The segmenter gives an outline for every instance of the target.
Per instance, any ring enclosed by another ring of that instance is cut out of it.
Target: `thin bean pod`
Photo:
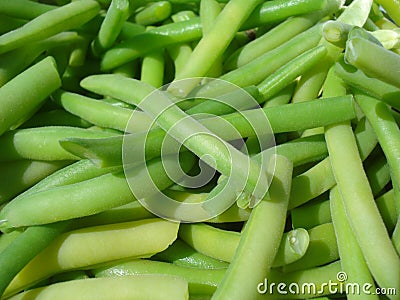
[[[75,127],[88,128],[94,125],[87,121],[80,118],[62,109],[55,109],[49,111],[39,112],[34,115],[29,119],[18,127],[21,129],[26,128],[40,127],[51,126],[60,126]]]
[[[124,23],[129,17],[131,13],[130,4],[129,0],[113,0],[108,8],[104,19],[100,27],[98,34],[96,38],[93,42],[92,47],[93,53],[99,55],[104,51],[110,48],[116,41]]]
[[[400,8],[397,1],[393,0],[377,0],[376,2],[382,5],[384,8],[388,13],[392,19],[396,22],[399,27],[400,25],[400,16],[399,18],[400,12]]]
[[[7,130],[16,128],[33,114],[48,96],[54,91],[61,86],[61,81],[53,58],[47,57],[20,74],[0,88],[0,97],[2,100],[0,103],[0,135],[7,131]],[[41,76],[36,76],[39,72]]]
[[[151,85],[156,88],[160,88],[164,82],[164,70],[165,66],[164,57],[164,52],[161,48],[161,50],[157,50],[148,53],[143,57],[141,69],[141,75],[140,80]]]
[[[105,52],[101,62],[101,66],[102,70],[107,71],[115,68],[144,55],[149,52],[175,44],[188,42],[196,40],[200,38],[202,33],[199,18],[194,18],[187,21],[185,21],[163,25],[140,34],[138,34]]]
[[[344,122],[337,125],[331,125],[326,128],[325,136],[333,170],[337,184],[342,196],[349,222],[363,253],[364,257],[375,280],[380,287],[393,287],[400,288],[400,275],[398,271],[400,268],[400,259],[396,252],[390,239],[376,205],[366,176],[363,168],[355,139],[354,134],[348,122]],[[325,96],[334,95],[338,95],[338,93],[345,93],[345,88],[342,81],[334,75],[332,68],[328,77],[325,89]],[[368,222],[365,222],[364,216],[369,215]],[[370,241],[374,241],[373,245]]]
[[[400,109],[400,105],[398,99],[400,95],[400,89],[392,85],[386,83],[378,79],[371,77],[366,76],[363,72],[356,68],[350,65],[346,64],[343,60],[339,60],[335,65],[335,70],[336,74],[350,86],[359,90],[371,96],[381,100],[397,109]]]
[[[348,282],[357,283],[361,285],[368,283],[373,290],[375,288],[375,284],[367,265],[362,252],[358,244],[352,231],[346,215],[346,213],[338,187],[334,187],[330,192],[330,205],[332,214],[332,218],[335,231],[342,269],[346,273]],[[352,294],[347,295],[348,299],[379,299],[378,295]]]
[[[365,164],[365,170],[368,180],[370,184],[371,190],[374,196],[378,195],[385,187],[391,180],[390,171],[389,165],[387,163],[384,155],[380,155],[382,156],[376,157],[372,156],[371,158],[372,162]]]
[[[37,282],[58,273],[70,270],[86,268],[119,259],[148,257],[167,248],[176,238],[179,224],[165,220],[152,218],[144,220],[85,228],[70,231],[59,236],[43,251],[28,263],[15,277],[5,291],[4,297],[8,297]],[[122,246],[115,248],[116,243]],[[102,247],[98,247],[99,242],[101,242]],[[79,257],[75,253],[80,253]]]
[[[115,277],[122,278],[131,275],[154,274],[159,274],[175,276],[183,279],[188,282],[189,291],[190,295],[196,295],[211,296],[215,291],[217,286],[220,282],[226,271],[226,268],[216,269],[203,269],[186,267],[168,263],[146,260],[134,260],[123,263],[119,263],[91,271],[95,274],[96,278],[111,277]]]
[[[25,19],[29,20],[38,17],[43,14],[49,11],[53,10],[57,8],[57,6],[25,0],[3,0],[0,4],[0,14],[2,14],[16,18]]]
[[[150,25],[161,22],[169,17],[172,11],[172,7],[170,2],[168,1],[157,1],[159,2],[152,3],[145,7],[135,15],[134,19],[136,24],[145,25]]]
[[[201,77],[205,76],[210,69],[226,49],[243,23],[249,16],[254,9],[261,1],[259,0],[249,0],[245,1],[241,0],[235,0],[228,2],[216,19],[213,25],[201,39],[193,51],[189,59],[190,63],[185,66],[181,73],[176,75],[175,80],[178,80],[186,78]],[[185,96],[196,86],[196,81],[186,81],[185,84],[176,85],[173,81],[168,89],[174,94],[178,95]],[[219,34],[223,31],[224,35]]]
[[[23,26],[15,30],[0,36],[0,54],[14,49],[24,45],[27,43],[37,41],[67,30],[73,29],[84,24],[97,15],[100,9],[99,5],[96,1],[90,0],[85,0],[81,1],[75,1],[67,5],[49,11],[32,20]]]
[[[311,204],[303,206],[298,207],[290,211],[291,215],[292,225],[293,228],[303,228],[308,229],[317,226],[321,224],[330,223],[331,221],[330,204],[328,200],[323,201],[315,204]]]
[[[400,213],[400,168],[399,164],[400,150],[400,130],[395,120],[392,115],[391,110],[382,102],[371,97],[357,93],[356,98],[358,103],[373,127],[386,158],[389,165],[391,178],[396,201],[397,212]]]
[[[2,145],[0,152],[0,161],[6,161],[22,159],[43,160],[76,160],[77,157],[64,150],[59,144],[60,140],[71,137],[92,138],[110,137],[117,135],[114,133],[110,133],[72,127],[54,126],[42,127],[16,130],[10,131],[0,136],[0,142]],[[37,151],[40,149],[46,149],[46,151]]]

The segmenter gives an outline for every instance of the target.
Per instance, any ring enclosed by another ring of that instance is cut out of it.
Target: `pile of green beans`
[[[78,0],[0,0],[0,300],[79,299],[211,299],[215,300],[270,299],[400,299],[400,4],[398,0]],[[210,170],[207,181],[196,185],[195,181]]]

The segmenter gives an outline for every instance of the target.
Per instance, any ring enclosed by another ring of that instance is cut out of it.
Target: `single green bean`
[[[356,37],[348,40],[346,45],[345,58],[348,63],[355,66],[368,75],[400,88],[400,81],[398,76],[391,76],[394,74],[400,69],[400,56],[372,42],[362,38]],[[374,60],[373,57],[379,57],[379,60]]]
[[[9,245],[10,245],[12,241],[16,239],[19,235],[23,233],[24,230],[14,230],[14,231],[3,233],[0,236],[0,253]]]
[[[162,48],[161,50],[157,50],[148,53],[144,56],[142,60],[141,73],[140,80],[149,84],[156,88],[160,88],[164,82],[164,70],[165,66],[164,57],[164,52]]]
[[[373,127],[386,158],[390,169],[390,173],[395,196],[396,202],[397,212],[400,213],[400,167],[398,162],[400,155],[400,130],[389,108],[382,102],[371,97],[357,93],[356,96],[357,102]]]
[[[289,203],[289,209],[291,209],[305,203],[327,191],[335,185],[335,179],[332,170],[329,156],[319,163],[305,172],[293,178],[290,202]],[[356,141],[360,155],[362,160],[365,160],[375,147],[377,144],[377,139],[372,127],[364,117],[359,122],[355,130]]]
[[[323,201],[315,204],[307,204],[303,206],[298,207],[290,211],[291,215],[292,225],[293,228],[303,228],[308,229],[317,226],[321,224],[330,223],[331,221],[330,204],[328,200]]]
[[[270,107],[277,106],[285,104],[287,104],[291,101],[294,91],[297,82],[293,82],[286,87],[284,88],[274,96],[266,102],[264,102],[263,107]]]
[[[357,242],[349,224],[341,196],[337,186],[330,191],[330,205],[332,214],[332,218],[335,231],[342,269],[346,273],[348,282],[357,283],[360,285],[369,284],[373,290],[375,287],[374,281],[369,270],[360,247]],[[350,299],[363,299],[368,298],[375,299],[379,299],[378,295],[352,294],[350,293],[346,296]]]
[[[293,272],[299,270],[304,270],[310,268],[327,264],[332,262],[338,259],[339,257],[336,238],[334,230],[332,223],[325,223],[312,228],[308,230],[309,234],[309,245],[305,254],[298,260],[290,264],[283,266],[282,270],[286,273]]]
[[[129,120],[132,116],[133,110],[127,108],[119,107],[101,100],[96,100],[79,94],[62,91],[58,91],[53,94],[53,99],[63,107],[67,111],[82,118],[83,119],[93,124],[104,127],[116,129],[122,131],[128,130],[130,132],[141,132],[149,128],[152,122],[150,118],[145,114],[139,112],[135,113],[135,121],[134,126],[127,127]]]
[[[172,11],[172,7],[170,2],[168,1],[159,1],[150,4],[146,6],[140,11],[135,15],[135,23],[142,25],[150,25],[161,22],[169,17]]]
[[[61,86],[61,81],[53,58],[47,57],[20,74],[0,88],[0,97],[2,100],[0,104],[0,135],[10,129],[14,129],[16,128],[33,114],[47,97],[54,91]],[[37,76],[38,72],[41,76]]]
[[[174,62],[175,71],[175,75],[181,71],[187,62],[192,52],[192,49],[190,45],[186,43],[181,43],[183,44],[171,45],[172,46],[166,48],[169,54]]]
[[[367,161],[364,166],[367,177],[370,184],[371,190],[374,196],[378,195],[385,187],[389,183],[391,179],[389,166],[386,161],[386,158],[382,155],[377,157],[373,156],[370,158],[371,162]]]
[[[53,10],[57,8],[57,6],[25,0],[4,0],[0,2],[0,14],[2,14],[16,18],[30,20],[35,18],[49,11]]]
[[[371,272],[375,280],[380,287],[391,287],[400,288],[400,259],[396,252],[390,239],[376,205],[366,176],[364,171],[352,128],[348,122],[344,122],[336,125],[331,125],[326,128],[325,135],[332,166],[336,181],[341,194],[348,219],[355,236]],[[336,76],[331,68],[325,85],[324,96],[329,96],[341,94],[347,92],[343,82]],[[368,216],[368,222],[365,222],[365,216]],[[370,241],[374,241],[373,245]]]
[[[395,203],[394,198],[394,193],[393,189],[392,189],[387,192],[376,199],[376,203],[388,231],[389,232],[393,231],[396,225],[397,220],[397,216]]]
[[[114,264],[103,268],[92,270],[96,278],[109,277],[115,277],[122,278],[129,275],[154,274],[158,274],[166,276],[171,275],[186,280],[188,283],[190,296],[195,295],[211,296],[215,291],[217,286],[220,282],[226,271],[226,268],[218,269],[203,269],[180,266],[164,262],[160,262],[147,260],[132,260],[127,262]]]
[[[103,52],[111,47],[116,41],[124,23],[129,17],[131,13],[130,4],[129,0],[113,0],[108,8],[108,9],[97,36],[92,45],[92,50],[95,55],[99,55]]]
[[[399,217],[396,224],[395,228],[392,235],[392,242],[398,254],[400,254],[400,217]]]
[[[76,160],[77,157],[64,150],[59,144],[60,140],[71,137],[92,138],[110,137],[117,135],[114,133],[110,133],[72,127],[54,126],[42,127],[16,130],[10,131],[0,136],[0,142],[2,145],[0,152],[0,161],[6,161],[22,159],[45,160]],[[46,151],[42,151],[39,149],[46,149]]]
[[[378,79],[366,76],[363,72],[352,66],[347,64],[343,60],[339,60],[335,65],[335,70],[336,74],[350,86],[366,93],[381,100],[397,109],[400,109],[400,105],[398,101],[400,94],[400,89],[392,85],[386,83]]]
[[[65,233],[59,236],[48,245],[48,247],[28,263],[13,279],[7,288],[3,296],[8,297],[26,288],[39,281],[61,272],[77,269],[86,269],[93,266],[112,262],[112,261],[133,258],[149,257],[159,252],[164,250],[176,239],[179,223],[172,222],[157,218],[143,220],[77,229]],[[117,243],[121,247],[114,247]],[[102,247],[97,247],[100,242]]]
[[[47,38],[60,32],[76,28],[87,22],[91,19],[98,13],[100,8],[98,2],[91,0],[84,0],[80,1],[75,1],[66,5],[44,13],[21,27],[15,30],[0,36],[0,54],[14,49],[24,45],[27,43],[36,41]]]
[[[154,50],[160,49],[175,44],[193,41],[199,39],[202,33],[199,18],[194,18],[187,21],[163,25],[134,36],[130,39],[119,44],[107,51],[102,58],[101,65],[102,70],[107,71],[113,69],[139,57],[141,57],[145,54]]]
[[[242,27],[246,29],[252,28],[260,25],[284,20],[289,17],[295,16],[312,12],[324,10],[328,4],[328,1],[304,0],[293,0],[289,1],[279,0],[275,0],[273,1],[269,1],[259,5],[249,17]]]
[[[249,0],[245,1],[241,0],[233,0],[228,2],[216,19],[210,30],[202,37],[190,56],[190,63],[185,66],[181,73],[176,76],[175,80],[178,80],[186,78],[201,77],[205,76],[210,69],[227,48],[229,44],[233,39],[236,34],[243,23],[254,9],[261,1],[259,0]],[[183,83],[176,84],[172,82],[168,89],[174,94],[184,96],[186,96],[197,84],[195,80],[191,80]],[[219,33],[224,32],[223,36]]]
[[[327,53],[327,49],[322,45],[311,49],[305,52],[284,65],[278,69],[272,74],[263,80],[258,86],[259,90],[262,95],[264,100],[268,100],[278,92],[295,80],[299,76],[311,68],[325,57]]]
[[[52,162],[42,161],[37,161],[22,160],[18,161],[13,161],[0,164],[0,204],[7,202],[17,195],[49,175],[71,163],[70,161],[56,161]]]
[[[91,215],[132,202],[136,200],[127,182],[123,172],[115,172],[98,176],[87,180],[42,191],[25,195],[13,200],[0,211],[1,228],[8,228],[35,225],[48,223]],[[137,167],[129,176],[135,183],[140,191],[141,195],[149,196],[149,192],[143,182],[148,178],[142,174],[148,172],[159,189],[163,190],[172,184],[171,180],[163,167],[163,162],[169,161],[167,157],[163,161],[157,159],[148,163],[147,168]],[[183,167],[186,171],[191,168],[193,164],[193,156],[188,153],[183,158]]]

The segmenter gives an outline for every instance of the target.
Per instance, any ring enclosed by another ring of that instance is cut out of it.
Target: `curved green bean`
[[[150,4],[146,6],[134,16],[135,22],[136,23],[142,25],[150,25],[161,22],[169,17],[172,11],[172,7],[170,2],[168,1],[159,1]]]
[[[323,201],[315,204],[311,204],[295,208],[290,211],[291,215],[292,224],[293,228],[304,228],[308,229],[325,223],[330,223],[331,221],[330,204],[328,200]]]

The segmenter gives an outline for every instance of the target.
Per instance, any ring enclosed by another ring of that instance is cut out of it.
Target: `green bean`
[[[56,161],[52,162],[42,161],[37,161],[21,160],[17,161],[7,162],[0,165],[0,204],[5,203],[20,193],[54,172],[70,164],[70,161]]]
[[[49,5],[48,4],[25,0],[5,0],[0,2],[0,14],[2,14],[16,18],[25,19],[29,20],[38,17],[43,14],[49,11],[53,10],[57,8],[57,6]]]
[[[358,283],[359,285],[368,284],[374,289],[375,285],[363,255],[352,231],[346,215],[346,213],[338,187],[334,187],[330,192],[330,205],[332,213],[332,218],[335,231],[342,269],[347,275],[348,282],[354,283]],[[377,295],[351,294],[350,292],[347,296],[350,299],[366,299],[364,298],[380,299]]]
[[[319,163],[305,172],[293,178],[291,194],[289,205],[289,209],[291,209],[305,203],[327,191],[335,185],[335,179],[332,170],[329,156]],[[365,160],[375,147],[377,143],[377,139],[372,127],[364,117],[359,122],[355,130],[356,141],[360,155],[362,160]]]
[[[24,45],[27,43],[37,41],[51,36],[60,32],[78,27],[92,19],[99,11],[100,7],[96,1],[88,0],[81,1],[75,1],[66,5],[44,13],[21,27],[15,30],[0,36],[0,54],[14,49]]]
[[[255,27],[261,24],[267,24],[273,22],[284,20],[290,16],[297,16],[303,14],[324,10],[328,4],[328,1],[304,0],[306,1],[293,0],[289,2],[281,0],[277,0],[270,2],[265,2],[259,5],[249,17],[243,26],[246,29]]]
[[[370,164],[367,163],[365,166],[365,170],[373,195],[375,196],[379,194],[391,180],[389,166],[386,161],[385,157],[382,155],[377,157],[372,156]]]
[[[162,21],[166,19],[170,16],[172,9],[171,3],[167,1],[159,1],[150,4],[146,6],[140,11],[135,15],[135,23],[142,25],[150,25],[161,22]]]
[[[198,17],[187,21],[163,25],[140,34],[138,34],[105,52],[101,62],[101,66],[102,70],[107,71],[117,67],[130,61],[142,56],[147,53],[165,47],[175,44],[193,41],[201,37],[201,27]]]
[[[190,45],[186,43],[181,43],[183,44],[172,45],[166,49],[174,62],[175,71],[175,75],[180,72],[187,62],[192,52],[192,49]]]
[[[395,74],[400,67],[400,56],[372,42],[362,38],[357,37],[349,39],[346,45],[345,58],[348,63],[357,67],[367,75],[371,76],[400,88],[400,81],[397,76],[393,76],[388,74]],[[372,63],[373,57],[379,57],[379,60]]]
[[[373,277],[380,287],[391,287],[400,288],[400,275],[397,270],[400,269],[400,259],[395,250],[386,230],[386,229],[375,203],[373,197],[367,178],[364,171],[353,132],[349,123],[346,122],[335,125],[331,125],[326,128],[325,136],[333,170],[337,184],[341,194],[350,225],[352,229]],[[337,95],[345,92],[344,84],[333,72],[332,68],[325,86],[325,96]],[[369,216],[368,222],[365,222],[365,216]],[[373,245],[370,241],[374,241]]]
[[[133,276],[126,276],[123,278],[97,278],[81,279],[57,283],[48,286],[27,291],[10,298],[11,300],[32,299],[38,299],[37,294],[40,298],[45,297],[49,299],[68,299],[72,297],[77,300],[82,299],[101,299],[112,298],[118,300],[125,299],[127,294],[133,299],[139,299],[143,297],[148,297],[149,299],[162,300],[172,299],[183,300],[188,299],[188,286],[187,282],[177,277],[161,275],[137,275]],[[153,286],[154,282],[157,282],[157,290]]]
[[[144,56],[142,62],[141,71],[141,75],[140,80],[149,84],[156,88],[160,88],[164,82],[164,70],[165,66],[164,59],[164,50],[156,50],[149,53]]]
[[[92,49],[95,55],[99,55],[103,52],[111,47],[116,41],[124,23],[129,17],[131,13],[130,4],[129,0],[112,0],[104,19],[101,25],[97,36],[92,45]]]
[[[257,284],[263,280],[264,276],[268,276],[282,239],[284,228],[290,191],[291,178],[293,166],[289,160],[282,156],[276,156],[277,164],[268,194],[253,210],[241,234],[240,240],[231,263],[228,268],[226,273],[213,296],[214,299],[242,299],[246,297],[254,298],[257,293]]]
[[[215,291],[217,286],[220,282],[226,270],[225,268],[219,269],[204,269],[185,267],[163,262],[159,262],[147,260],[132,260],[124,263],[119,263],[102,268],[93,270],[93,272],[97,278],[108,277],[115,277],[122,278],[130,275],[153,274],[159,274],[176,276],[176,277],[181,278],[188,282],[190,296],[195,295],[206,295],[211,296]]]
[[[70,137],[90,137],[94,138],[115,136],[115,134],[79,128],[58,126],[52,126],[48,127],[42,127],[16,130],[10,131],[0,136],[0,142],[2,145],[0,152],[0,161],[6,161],[22,159],[43,160],[76,160],[77,157],[64,150],[59,144],[59,140]],[[46,149],[46,151],[37,151],[40,149]]]
[[[398,254],[400,254],[400,217],[399,217],[396,224],[395,228],[392,235],[392,242]]]
[[[296,208],[291,210],[291,214],[292,226],[294,228],[303,228],[308,229],[317,226],[321,224],[330,223],[331,221],[330,204],[328,200],[323,201],[315,204],[308,204]]]
[[[282,270],[287,273],[299,270],[304,270],[310,268],[327,264],[332,262],[338,259],[339,257],[336,238],[334,230],[332,223],[325,223],[312,228],[308,230],[310,242],[306,252],[300,259],[290,264],[283,266]]]
[[[400,153],[400,130],[395,120],[392,115],[391,110],[383,103],[371,97],[357,93],[356,96],[357,102],[373,127],[386,158],[390,169],[390,173],[395,196],[397,212],[400,213],[400,167],[398,161]]]
[[[39,112],[34,115],[20,126],[21,129],[26,128],[38,127],[51,126],[64,126],[75,127],[88,128],[94,125],[70,113],[65,110],[59,109],[55,109],[49,111]]]
[[[264,106],[262,107],[270,107],[277,106],[285,104],[287,104],[291,101],[294,91],[295,85],[296,87],[296,82],[293,82],[286,87],[284,88],[274,96],[262,105]]]
[[[0,135],[10,129],[15,129],[35,112],[43,101],[54,91],[61,86],[61,82],[57,72],[54,59],[50,57],[48,57],[39,62],[20,74],[0,88],[0,97],[2,100],[0,104]],[[39,72],[42,76],[38,77]]]
[[[145,113],[135,113],[135,126],[126,128],[134,110],[116,106],[101,100],[96,100],[79,94],[62,91],[57,91],[53,96],[56,102],[62,105],[65,110],[70,112],[93,124],[104,127],[116,129],[122,131],[128,130],[130,132],[141,132],[147,129],[151,124],[151,120]]]
[[[8,297],[43,279],[47,278],[58,273],[76,269],[81,269],[110,262],[114,260],[121,259],[149,257],[167,248],[176,238],[179,224],[165,220],[152,218],[154,219],[149,219],[130,222],[84,228],[70,231],[59,236],[43,251],[33,259],[16,275],[7,288],[3,296]],[[114,247],[117,243],[121,247]],[[98,247],[100,242],[103,247]],[[79,257],[75,253],[80,253]]]
[[[178,239],[170,246],[164,251],[159,253],[152,257],[152,259],[160,260],[166,262],[172,263],[175,265],[183,267],[188,267],[204,269],[223,269],[228,267],[228,263],[220,260],[215,259],[198,252],[189,246],[185,243]]]
[[[175,80],[178,80],[186,78],[201,77],[205,76],[210,69],[226,49],[243,23],[254,9],[261,1],[259,0],[248,0],[245,2],[242,0],[234,0],[229,2],[228,2],[219,15],[210,29],[200,40],[190,56],[190,64],[187,64],[183,69],[180,74],[177,74]],[[179,83],[177,87],[173,81],[168,89],[174,94],[178,95],[185,96],[197,85],[196,81],[192,80],[184,83],[185,84]],[[219,33],[224,32],[223,36]]]
[[[394,229],[396,224],[397,218],[396,208],[394,198],[394,193],[393,189],[392,189],[387,192],[376,199],[376,203],[386,227],[390,233],[393,229]]]
[[[335,65],[335,71],[337,75],[349,85],[362,91],[373,97],[377,98],[394,107],[400,110],[400,106],[398,102],[398,98],[400,95],[400,89],[394,86],[388,84],[378,79],[366,76],[363,72],[352,66],[347,64],[343,60],[339,60]]]
[[[132,202],[136,200],[127,182],[123,172],[108,173],[83,181],[33,193],[14,199],[0,211],[1,228],[7,228],[36,225],[49,223],[91,215],[116,207]],[[146,190],[146,186],[143,182],[148,179],[143,174],[148,172],[156,185],[161,191],[172,184],[171,180],[163,167],[163,162],[169,161],[167,157],[163,161],[157,159],[148,163],[147,168],[137,167],[127,176],[134,181],[140,191],[140,194],[148,196],[151,191]],[[191,168],[193,164],[193,157],[187,153],[183,161],[183,168],[187,170]]]
[[[387,49],[396,49],[400,48],[400,33],[398,29],[396,30],[382,30],[378,29],[370,33],[374,36],[374,37],[378,39],[381,44]]]
[[[241,234],[237,232],[224,230],[200,223],[201,224],[182,224],[179,231],[179,237],[197,251],[215,259],[231,262],[234,256],[239,243]],[[309,238],[308,233],[302,229],[296,229],[285,233],[284,233],[273,266],[281,266],[295,261],[301,258],[307,250]]]
[[[8,245],[0,254],[0,263],[2,267],[0,270],[0,295],[2,295],[7,287],[16,275],[39,253],[48,246],[48,244],[54,240],[58,235],[68,229],[68,221],[40,226],[33,226],[28,228]]]
[[[296,58],[295,58],[281,67],[272,74],[263,80],[258,86],[260,92],[265,100],[269,99],[286,86],[292,82],[299,76],[311,68],[317,63],[325,57],[327,53],[327,49],[323,46],[318,46],[305,52]]]
[[[243,87],[259,83],[279,68],[299,55],[317,45],[321,37],[321,23],[314,26],[276,48],[268,52],[235,70],[228,72],[219,78]],[[286,55],[282,55],[283,52]]]
[[[14,230],[14,231],[3,233],[0,236],[0,254],[10,243],[11,245],[12,241],[16,239],[19,235],[23,233],[23,230]]]

